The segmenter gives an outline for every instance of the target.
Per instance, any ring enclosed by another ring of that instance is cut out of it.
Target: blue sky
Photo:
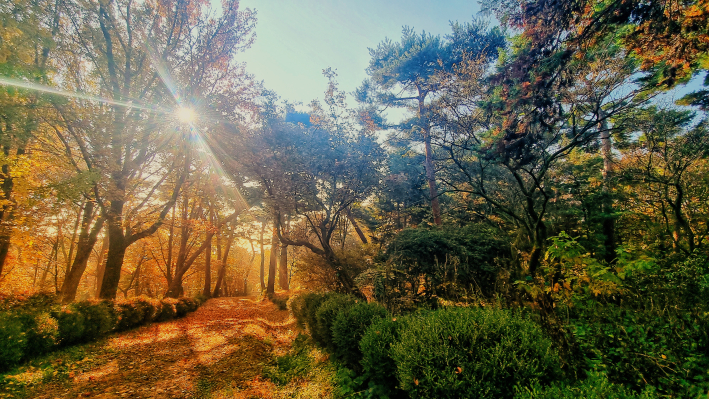
[[[337,70],[340,88],[351,93],[367,76],[365,71],[369,61],[368,47],[375,47],[387,37],[395,41],[400,38],[402,27],[407,24],[416,30],[444,35],[450,32],[450,21],[470,21],[481,9],[476,1],[450,0],[333,0],[327,1],[305,0],[242,0],[239,7],[257,9],[256,41],[250,49],[239,55],[238,59],[247,63],[247,70],[265,83],[265,87],[275,91],[285,100],[307,104],[314,99],[322,99],[327,80],[322,76],[322,69],[329,67]]]

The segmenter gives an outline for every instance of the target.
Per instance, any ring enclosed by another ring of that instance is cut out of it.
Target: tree
[[[49,61],[55,45],[54,41],[59,32],[59,11],[55,2],[21,0],[1,8],[0,13],[0,74],[5,79],[16,79],[20,81],[45,84],[49,83],[53,64]],[[21,91],[9,86],[1,86],[0,91],[0,145],[2,149],[0,164],[0,197],[0,278],[7,259],[15,226],[15,218],[19,203],[14,196],[15,187],[22,174],[12,169],[28,155],[27,150],[42,129],[41,117],[48,112],[46,99],[41,94],[30,91]]]
[[[172,134],[176,124],[164,124],[171,114],[160,109],[175,109],[176,98],[206,99],[220,112],[232,115],[239,104],[248,97],[250,84],[242,66],[234,62],[234,54],[252,44],[255,16],[250,10],[239,11],[238,1],[226,1],[218,12],[197,1],[144,3],[128,1],[111,1],[95,3],[63,3],[67,34],[64,45],[67,51],[65,84],[67,89],[95,90],[96,95],[108,99],[109,103],[96,118],[93,135],[73,137],[84,159],[99,168],[101,179],[95,184],[96,201],[106,222],[109,246],[100,294],[102,298],[115,298],[124,256],[129,246],[157,231],[178,198],[182,184],[190,172],[189,148],[194,144],[195,131]],[[167,186],[173,189],[157,203],[155,194],[166,191]],[[90,75],[87,68],[70,68],[81,63],[91,64]],[[146,211],[148,218],[137,218],[139,211]]]
[[[232,157],[240,160],[240,169],[249,179],[259,184],[264,193],[266,208],[272,212],[278,241],[284,245],[305,247],[323,259],[336,272],[343,291],[362,296],[349,273],[341,266],[331,240],[341,219],[346,218],[346,211],[353,203],[363,201],[371,194],[378,183],[384,153],[373,135],[364,128],[356,128],[354,114],[344,109],[345,95],[337,89],[334,72],[326,69],[325,74],[330,80],[326,96],[326,110],[316,103],[312,104],[311,127],[286,122],[279,118],[275,108],[266,108],[264,125],[251,136],[245,136],[241,147],[248,150],[246,154]],[[286,212],[295,220],[301,219],[308,227],[301,235],[287,234],[283,216]]]
[[[707,158],[709,154],[709,140],[705,121],[692,127],[693,114],[685,111],[663,110],[651,107],[634,112],[633,124],[627,127],[637,133],[637,140],[625,153],[620,166],[620,178],[629,185],[629,196],[637,206],[634,210],[653,219],[655,226],[664,226],[656,230],[664,231],[671,241],[674,251],[690,254],[696,249],[703,246],[709,221],[708,216],[700,204],[708,199],[705,192],[707,173]],[[650,215],[641,210],[649,206],[654,212]]]
[[[384,106],[409,107],[413,108],[415,117],[400,127],[410,129],[413,134],[422,138],[424,146],[426,175],[434,222],[437,226],[442,224],[431,137],[432,124],[430,112],[430,99],[435,96],[440,86],[436,75],[443,71],[450,71],[452,67],[462,59],[465,53],[471,53],[487,58],[496,56],[498,47],[504,47],[504,40],[500,31],[496,29],[488,30],[481,21],[470,24],[452,24],[453,33],[445,40],[424,32],[418,35],[409,27],[403,28],[401,41],[394,43],[387,39],[375,49],[369,49],[371,58],[367,72],[371,77],[356,92],[359,101],[366,102],[374,102]]]

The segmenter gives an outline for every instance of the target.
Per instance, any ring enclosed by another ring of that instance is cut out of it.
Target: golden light
[[[185,107],[179,107],[176,111],[176,115],[178,119],[179,120],[184,123],[190,123],[194,122],[196,118],[196,114],[195,113],[192,109]]]

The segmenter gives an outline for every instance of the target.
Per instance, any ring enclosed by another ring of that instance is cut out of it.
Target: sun
[[[194,122],[196,118],[196,114],[192,109],[185,107],[179,107],[175,112],[176,115],[178,119],[179,120],[184,123],[190,123]]]

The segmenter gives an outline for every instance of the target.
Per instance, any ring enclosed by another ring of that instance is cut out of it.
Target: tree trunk
[[[108,218],[108,238],[109,246],[102,284],[101,283],[100,298],[110,300],[115,299],[121,274],[121,270],[127,249],[127,245],[120,217],[113,216]],[[122,215],[123,201],[115,201],[111,203],[111,211],[117,209],[121,210],[113,215]]]
[[[283,244],[280,249],[279,270],[279,285],[282,290],[289,290],[288,262],[288,245]]]
[[[612,143],[610,133],[605,122],[601,122],[602,133],[601,134],[601,150],[604,163],[602,175],[603,177],[603,191],[605,195],[602,206],[603,218],[603,223],[602,227],[604,236],[604,259],[609,264],[615,261],[617,247],[615,233],[615,221],[612,199],[610,196],[610,180],[612,173]]]
[[[346,210],[346,215],[349,221],[352,225],[356,232],[362,243],[366,244],[369,242],[368,241],[365,235],[359,226],[356,220],[349,209]]]
[[[91,221],[93,220],[94,204],[92,201],[88,201],[84,207],[79,238],[76,248],[76,255],[63,283],[61,290],[62,302],[67,303],[72,302],[75,298],[79,284],[87,266],[89,258],[97,240],[99,233],[103,227],[104,221],[102,217],[95,222],[93,227],[90,228]]]
[[[418,109],[419,119],[423,125],[422,128],[425,147],[425,169],[429,188],[429,192],[431,203],[432,213],[435,225],[442,225],[441,213],[435,176],[435,170],[433,162],[433,152],[431,144],[430,127],[428,120],[426,116],[425,104],[424,103],[425,95],[424,93],[423,98],[419,92]]]
[[[216,298],[220,296],[221,287],[225,278],[228,261],[228,256],[232,245],[234,240],[233,231],[229,237],[227,241],[227,245],[222,256],[220,268],[215,286],[214,292],[212,296]]]
[[[104,234],[101,249],[98,256],[96,267],[95,295],[96,298],[100,298],[100,290],[105,270],[105,261],[107,256],[108,240],[108,234]]]
[[[265,259],[264,244],[265,222],[262,222],[262,228],[260,234],[260,249],[261,253],[260,274],[260,279],[261,291],[264,291],[266,289],[265,280]]]
[[[2,272],[7,259],[11,243],[12,226],[15,215],[15,206],[12,197],[14,182],[10,172],[10,164],[4,164],[1,169],[2,173],[3,181],[1,186],[5,203],[0,209],[0,277],[2,276]],[[17,149],[16,154],[19,156],[24,155],[25,151],[23,147]],[[9,146],[4,146],[4,153],[6,157],[10,155],[10,150]]]
[[[274,228],[272,236],[271,245],[270,257],[269,270],[268,281],[266,290],[267,294],[271,294],[275,293],[275,281],[278,255],[279,241]]]
[[[208,298],[212,296],[211,293],[211,270],[212,244],[211,246],[212,237],[210,236],[208,240],[208,244],[206,249],[205,258],[205,279],[204,284],[203,295]]]

